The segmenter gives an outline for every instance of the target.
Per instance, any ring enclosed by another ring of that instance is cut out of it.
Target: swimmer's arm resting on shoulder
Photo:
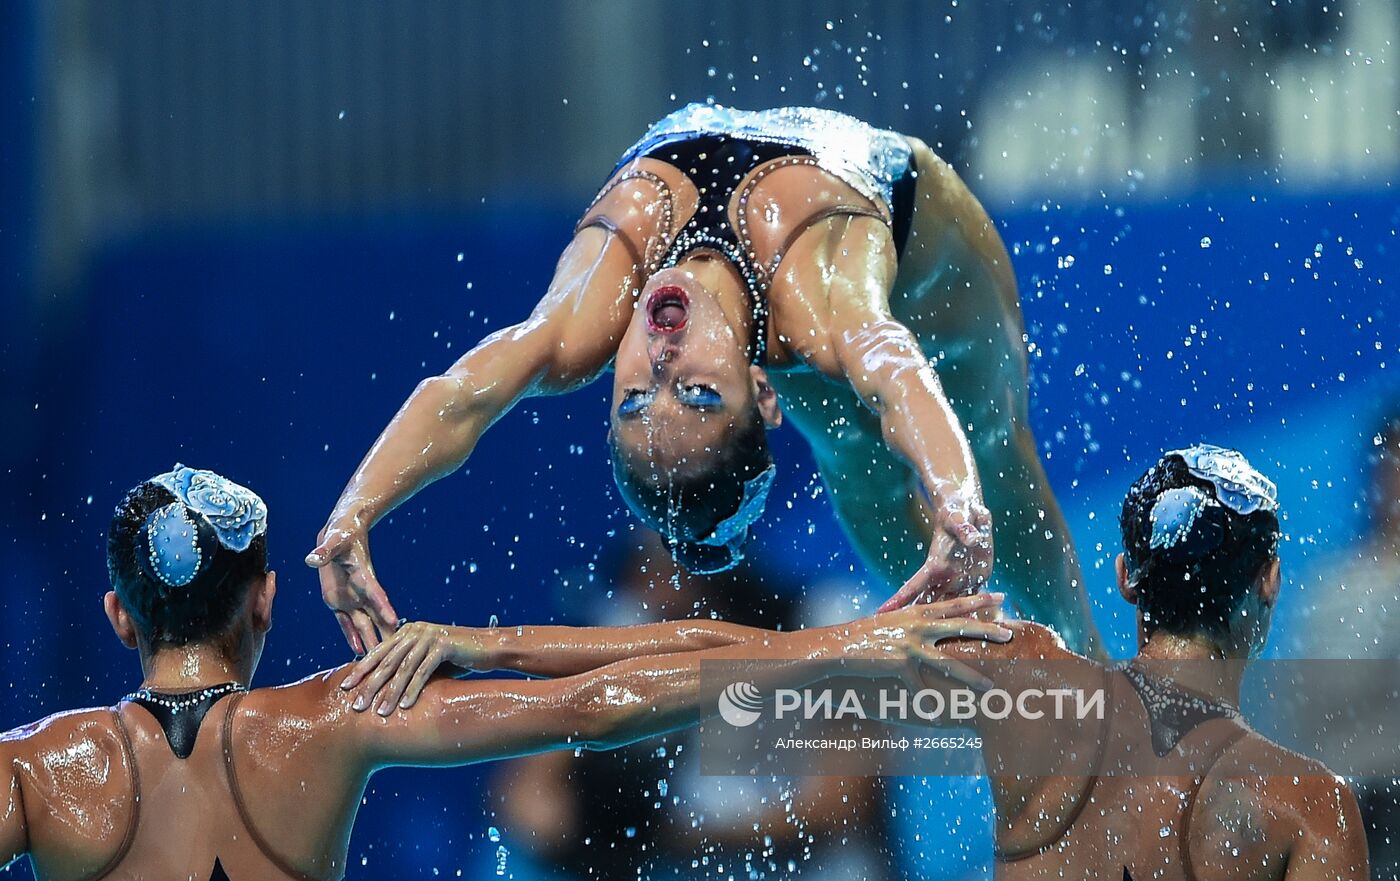
[[[491,334],[442,374],[422,381],[372,446],[343,491],[306,562],[321,570],[322,596],[336,612],[352,648],[361,653],[379,642],[375,630],[392,633],[398,618],[374,573],[366,538],[372,526],[423,487],[461,467],[484,432],[522,397],[567,392],[594,379],[611,361],[631,315],[634,267],[627,248],[602,228],[581,229],[561,257],[549,290],[526,321]]]
[[[462,627],[421,622],[409,622],[353,666],[341,685],[346,690],[357,688],[367,701],[369,695],[391,705],[406,698],[410,704],[434,672],[444,667],[457,671],[509,671],[547,678],[575,675],[630,658],[717,648],[770,635],[770,631],[713,620],[684,620],[615,627],[524,626]]]
[[[371,766],[466,764],[564,748],[608,749],[694,724],[715,713],[719,694],[727,682],[711,682],[701,676],[702,663],[716,661],[768,661],[752,670],[754,684],[761,689],[801,686],[827,677],[871,670],[869,665],[846,668],[844,661],[886,660],[903,662],[898,668],[911,678],[924,663],[944,668],[949,675],[982,685],[982,679],[959,664],[947,665],[935,643],[955,635],[997,640],[1010,638],[1009,632],[994,623],[958,617],[996,604],[987,597],[972,597],[912,608],[839,626],[784,633],[771,633],[733,646],[623,660],[580,675],[548,680],[455,680],[437,677],[428,683],[416,703],[408,708],[390,708],[387,716],[372,712],[352,713],[364,758]]]

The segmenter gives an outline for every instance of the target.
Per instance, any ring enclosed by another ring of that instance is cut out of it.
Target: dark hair
[[[267,571],[266,535],[257,536],[244,552],[235,552],[213,541],[213,555],[189,584],[173,588],[151,577],[137,555],[147,552],[146,523],[152,513],[178,500],[170,491],[155,483],[145,483],[128,492],[119,505],[109,526],[107,548],[108,571],[111,585],[151,646],[181,645],[208,640],[226,631],[253,580]]]
[[[761,413],[755,405],[727,436],[724,445],[701,467],[662,468],[651,461],[631,465],[613,440],[610,446],[615,481],[626,504],[645,525],[661,534],[667,540],[680,563],[689,571],[696,574],[724,571],[736,562],[728,549],[697,543],[710,535],[719,523],[739,511],[746,484],[774,464]]]
[[[1204,633],[1215,636],[1226,636],[1230,623],[1262,567],[1277,556],[1280,528],[1276,512],[1262,508],[1244,516],[1222,503],[1203,508],[1185,528],[1191,532],[1173,548],[1152,547],[1153,511],[1162,495],[1189,487],[1219,503],[1216,485],[1191,473],[1181,455],[1167,454],[1132,485],[1124,501],[1119,521],[1129,576],[1144,615],[1144,626],[1149,635],[1159,629],[1176,634]]]

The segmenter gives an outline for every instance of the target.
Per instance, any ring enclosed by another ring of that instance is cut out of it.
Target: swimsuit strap
[[[1101,776],[1095,773],[1089,777],[1088,782],[1081,790],[1078,798],[1066,816],[1059,833],[1049,840],[1036,847],[1017,850],[1003,849],[998,842],[994,842],[994,858],[996,862],[1014,862],[1042,854],[1050,850],[1067,835],[1090,800],[1091,794]],[[1100,721],[1099,736],[1092,767],[1097,772],[1102,765],[1107,749],[1109,730],[1110,714],[1106,713]],[[1106,668],[1103,672],[1105,690],[1111,688],[1110,671]]]
[[[1200,775],[1188,796],[1178,842],[1179,858],[1187,881],[1196,881],[1191,865],[1189,850],[1190,840],[1191,819],[1199,792],[1214,765],[1232,748],[1251,731],[1241,723],[1238,731],[1224,742],[1209,766]]]
[[[92,881],[99,881],[112,873],[128,853],[134,841],[140,816],[140,776],[135,760],[135,753],[129,732],[121,716],[120,706],[111,708],[115,728],[118,733],[123,754],[130,770],[132,798],[126,830],[121,844],[110,859],[96,872],[89,876]]]
[[[589,227],[599,227],[616,236],[626,249],[638,272],[648,276],[656,270],[657,264],[666,256],[659,246],[672,237],[673,232],[676,198],[669,186],[660,176],[646,170],[632,170],[619,175],[593,199],[579,224],[575,228],[575,234]],[[633,232],[624,229],[600,207],[606,198],[621,186],[631,181],[641,181],[655,186],[665,199],[661,204],[661,236],[658,241],[639,244],[633,237]]]
[[[227,708],[221,728],[221,743],[227,782],[237,811],[250,837],[266,858],[282,872],[298,881],[323,881],[290,864],[277,853],[259,831],[248,809],[239,783],[234,761],[232,731],[234,716],[247,692],[241,692],[234,695]]]

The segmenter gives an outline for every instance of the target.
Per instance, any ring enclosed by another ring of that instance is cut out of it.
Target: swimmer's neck
[[[713,261],[724,269],[719,283],[714,283],[716,278],[711,275],[709,284],[703,285],[703,290],[713,298],[725,320],[737,339],[749,340],[753,332],[753,306],[743,282],[737,272],[725,258],[716,257],[692,257],[680,264],[680,268],[689,268],[685,265],[691,261]]]
[[[1240,685],[1246,664],[1244,659],[1232,657],[1216,642],[1204,636],[1171,634],[1157,631],[1141,645],[1135,663],[1148,672],[1191,692],[1233,705],[1238,706],[1240,698]]]
[[[141,687],[157,691],[174,692],[196,691],[203,688],[231,682],[247,685],[251,680],[256,660],[245,652],[242,658],[231,658],[223,647],[207,644],[190,644],[183,646],[167,646],[153,653],[142,651],[143,680]]]

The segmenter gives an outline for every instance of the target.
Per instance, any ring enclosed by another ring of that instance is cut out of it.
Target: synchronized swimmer
[[[370,648],[399,621],[373,568],[367,537],[373,525],[428,484],[461,467],[488,426],[524,397],[573,391],[613,367],[613,404],[609,441],[618,488],[637,517],[667,538],[679,560],[694,572],[720,571],[741,557],[751,524],[761,515],[774,471],[765,431],[788,416],[811,446],[841,523],[872,570],[898,590],[884,608],[978,588],[991,575],[994,531],[997,580],[1026,617],[1054,626],[1077,649],[1096,652],[1098,643],[1067,525],[1049,487],[1029,426],[1027,364],[1019,302],[1010,259],[990,218],[950,166],[919,141],[831,111],[796,107],[750,113],[694,103],[661,120],[627,152],[577,226],[548,290],[526,321],[488,336],[443,374],[423,381],[381,435],[348,483],[307,561],[320,569],[323,593],[357,652]]]

